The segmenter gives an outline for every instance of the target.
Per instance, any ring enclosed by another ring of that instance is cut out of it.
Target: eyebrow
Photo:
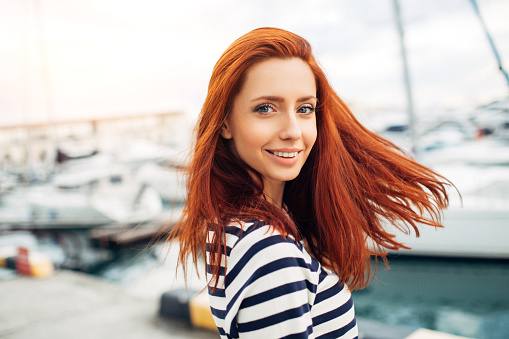
[[[253,102],[261,100],[265,100],[279,102],[283,102],[286,100],[282,97],[276,96],[261,96],[251,100],[251,102]],[[307,101],[311,99],[313,99],[317,100],[318,99],[314,96],[305,96],[307,97],[302,97],[298,99],[297,98],[297,102],[302,102]]]

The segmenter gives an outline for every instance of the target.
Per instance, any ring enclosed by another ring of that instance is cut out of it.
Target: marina
[[[32,156],[25,158],[16,155],[21,149],[9,138],[22,132],[5,131],[3,140],[9,139],[9,164],[3,161],[0,200],[0,253],[17,253],[19,247],[46,255],[56,271],[50,278],[38,279],[18,275],[10,268],[0,269],[0,288],[2,295],[2,318],[8,320],[0,330],[0,336],[8,338],[45,337],[42,333],[50,333],[53,338],[67,338],[72,330],[84,337],[111,337],[119,336],[136,338],[142,332],[152,337],[199,338],[217,337],[213,332],[163,318],[157,313],[162,296],[169,291],[185,288],[182,270],[175,265],[178,246],[166,247],[161,241],[181,215],[185,197],[183,181],[183,152],[159,133],[159,140],[127,138],[141,120],[128,123],[115,120],[108,125],[115,134],[96,127],[67,144],[65,155],[58,153],[60,161],[48,166],[21,159],[44,159],[35,145],[21,151]],[[430,333],[473,338],[507,338],[509,334],[509,302],[505,288],[509,283],[509,196],[508,143],[500,126],[481,138],[470,132],[462,132],[461,138],[447,138],[437,132],[444,124],[435,124],[436,128],[429,128],[429,146],[422,156],[422,161],[451,180],[461,194],[450,188],[451,206],[444,214],[444,228],[419,227],[420,237],[399,233],[397,238],[413,249],[390,254],[388,270],[379,262],[376,276],[366,289],[352,292],[363,338],[417,338],[419,329],[423,338],[431,338]],[[405,145],[405,130],[386,126],[376,130]],[[199,292],[207,283],[194,272],[188,279],[188,288]],[[81,295],[67,295],[59,290],[92,296],[87,304]],[[44,175],[30,175],[40,168],[48,168]],[[87,328],[82,324],[94,322],[104,325]],[[62,131],[81,130],[62,124]],[[53,309],[55,310],[47,314],[42,307]],[[79,147],[80,142],[94,147]],[[21,316],[28,308],[33,311]]]
[[[8,2],[0,6],[4,48],[0,81],[4,94],[0,102],[0,338],[14,339],[121,338],[218,338],[206,297],[203,258],[198,259],[198,267],[188,266],[186,281],[182,267],[177,267],[178,241],[165,239],[185,207],[185,161],[191,142],[192,126],[202,104],[213,61],[232,37],[256,27],[282,27],[310,40],[332,86],[365,127],[400,146],[407,155],[450,180],[450,208],[443,212],[443,229],[420,225],[418,235],[403,226],[395,239],[410,247],[388,255],[388,266],[373,263],[374,276],[367,288],[352,292],[361,339],[509,339],[509,120],[508,75],[502,64],[507,64],[507,2],[502,0],[455,2],[339,2],[335,1],[280,3],[191,1],[147,3],[34,1]]]

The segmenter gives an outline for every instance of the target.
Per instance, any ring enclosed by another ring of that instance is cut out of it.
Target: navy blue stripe
[[[252,225],[247,228],[243,233],[241,236],[241,238],[243,238],[251,233],[256,230],[262,227],[267,226],[269,225],[258,220],[251,220],[245,223],[252,223]]]
[[[225,229],[225,233],[228,234],[235,235],[233,236],[239,237],[241,236],[243,232],[241,228],[237,226],[226,226]]]
[[[316,291],[316,286],[310,282],[306,280],[302,280],[285,284],[271,289],[255,295],[245,298],[240,305],[239,309],[250,307],[287,294],[306,289],[306,288],[312,292]]]
[[[246,252],[234,267],[230,270],[225,279],[225,287],[229,286],[233,280],[234,280],[244,267],[254,255],[264,249],[276,244],[283,243],[293,243],[292,241],[287,239],[283,239],[280,235],[275,235],[270,237],[263,239],[252,245]]]
[[[226,333],[222,327],[220,327],[216,326],[220,335],[226,335]]]
[[[237,327],[236,316],[231,322],[229,325],[230,325],[230,331],[228,337],[229,338],[239,338],[238,329]]]
[[[233,246],[234,247],[244,238],[249,234],[263,226],[260,221],[249,221],[246,223],[252,223],[250,222],[254,223],[246,229],[245,230],[241,230],[241,234],[238,235],[238,238]]]
[[[328,275],[328,274],[323,268],[322,266],[319,276],[319,284],[323,282]]]
[[[316,326],[339,317],[343,315],[350,310],[353,306],[353,302],[351,296],[348,301],[342,305],[335,309],[313,318],[313,326]]]
[[[230,256],[231,250],[232,250],[231,248],[227,246],[226,249],[226,255],[229,256]],[[206,252],[210,253],[210,243],[206,243]],[[225,247],[220,246],[223,248]]]
[[[309,304],[306,303],[298,307],[286,310],[282,312],[260,319],[245,323],[238,323],[238,332],[249,332],[268,327],[273,325],[278,324],[290,319],[298,318],[303,315],[309,312],[310,309]]]
[[[320,267],[320,266],[319,262],[315,259],[311,257],[311,261],[310,265],[308,265],[311,272],[317,272]]]
[[[325,290],[318,293],[315,298],[314,305],[315,305],[325,300],[338,294],[343,290],[344,286],[343,282],[338,282],[338,283]]]
[[[334,338],[338,338],[342,336],[356,326],[356,319],[354,318],[350,323],[341,328],[322,335],[321,335],[315,338],[317,339],[321,338],[323,339]],[[358,338],[357,336],[354,338]]]
[[[219,274],[220,276],[224,276],[225,274],[225,269],[222,265],[219,270]],[[207,272],[208,274],[212,274],[210,265],[208,263],[207,265]]]
[[[303,258],[289,257],[291,258],[282,258],[274,261],[261,267],[254,272],[246,282],[231,299],[227,306],[227,311],[229,312],[232,306],[240,296],[244,289],[259,278],[276,271],[282,269],[290,267],[298,267],[307,268],[307,265]],[[225,279],[229,278],[227,276]]]
[[[213,288],[214,287],[210,286],[208,288],[208,293],[213,296],[218,297],[226,297],[225,293],[225,289],[220,288],[216,288],[213,292]]]
[[[212,314],[217,317],[224,320],[226,315],[226,311],[213,308],[214,307],[210,307],[211,311]]]
[[[283,337],[280,339],[305,339],[309,338],[309,334],[310,336],[313,332],[313,328],[312,326],[308,326],[308,327],[306,330],[306,331],[300,333],[292,334]]]

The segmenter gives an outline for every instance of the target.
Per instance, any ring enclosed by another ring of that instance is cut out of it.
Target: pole
[[[471,3],[481,24],[491,48],[494,55],[497,61],[498,67],[499,69],[502,73],[507,83],[507,84],[509,88],[509,76],[507,72],[506,72],[504,68],[496,47],[494,42],[488,29],[483,19],[479,8],[476,0],[470,0]]]
[[[409,124],[411,137],[412,150],[414,154],[415,160],[419,160],[421,155],[418,141],[419,133],[417,129],[417,118],[414,111],[413,99],[412,94],[411,85],[410,74],[408,66],[407,57],[404,39],[404,31],[402,22],[401,17],[400,5],[398,0],[393,0],[396,23],[399,36],[402,60],[405,89],[407,100],[407,112],[409,120]]]
[[[34,5],[35,13],[35,19],[37,27],[37,34],[39,45],[41,64],[41,73],[46,102],[46,110],[49,127],[49,134],[48,132],[50,142],[54,150],[54,159],[56,159],[58,144],[58,138],[55,123],[53,93],[51,83],[47,45],[47,39],[43,15],[42,0],[32,0]]]

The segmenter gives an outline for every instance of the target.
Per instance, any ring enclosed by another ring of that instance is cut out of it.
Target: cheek
[[[233,140],[237,154],[241,159],[247,162],[251,158],[260,150],[265,143],[265,135],[266,131],[255,124],[247,124],[236,130],[233,136]]]
[[[303,132],[303,136],[308,147],[312,147],[314,144],[316,140],[317,136],[317,127],[315,122],[313,120],[312,124],[311,122],[304,127]]]
[[[272,130],[273,126],[266,121],[247,121],[243,124],[242,128],[237,130],[236,137],[238,144],[238,148],[249,148],[251,151],[255,148],[260,148],[264,146],[272,137],[274,133]]]
[[[238,151],[241,153],[245,153],[252,154],[257,151],[261,150],[265,143],[265,139],[263,137],[258,131],[253,130],[248,132],[239,139],[238,140]]]

